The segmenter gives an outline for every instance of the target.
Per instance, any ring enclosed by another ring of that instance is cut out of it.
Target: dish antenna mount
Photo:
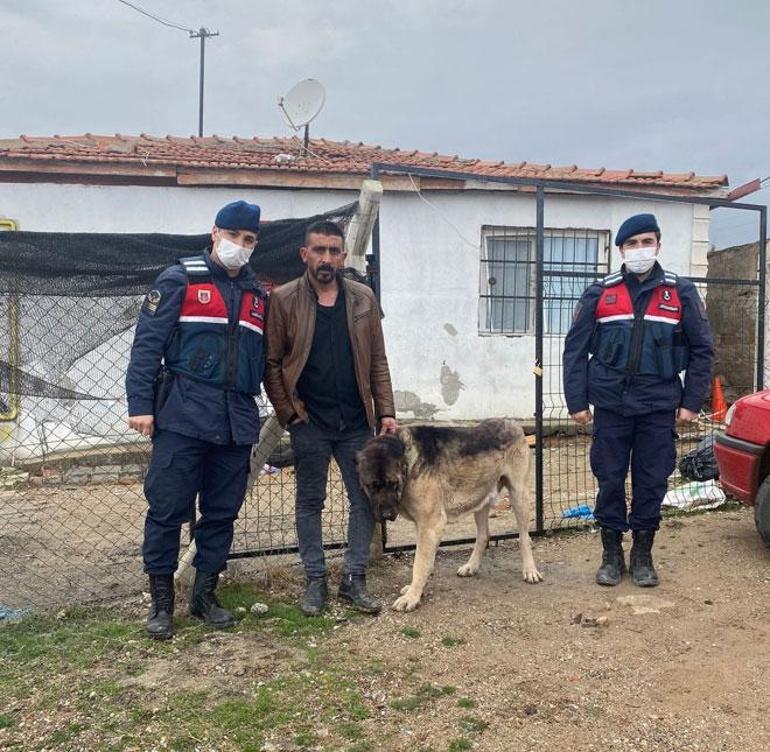
[[[278,98],[278,105],[287,124],[296,132],[304,127],[304,148],[307,152],[309,144],[309,123],[322,111],[325,101],[325,90],[322,84],[314,79],[306,79],[299,82],[288,91],[286,95]]]

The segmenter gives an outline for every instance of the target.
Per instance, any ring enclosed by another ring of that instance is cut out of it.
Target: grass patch
[[[47,744],[54,745],[59,745],[72,740],[80,734],[80,732],[87,728],[86,725],[78,723],[69,723],[66,727],[56,730],[49,735],[47,739]]]
[[[296,606],[264,596],[248,584],[222,587],[222,600],[230,608],[249,607],[257,600],[268,603],[269,612],[261,617],[246,615],[235,628],[249,641],[249,631],[270,635],[277,647],[286,646],[270,680],[256,686],[248,677],[217,676],[216,665],[226,664],[225,647],[206,641],[211,629],[179,613],[177,636],[169,642],[154,642],[144,638],[142,622],[129,620],[107,609],[70,611],[62,620],[51,616],[34,616],[0,627],[0,708],[20,701],[26,709],[20,715],[6,711],[0,718],[3,740],[9,749],[24,748],[26,741],[20,721],[44,709],[54,720],[43,743],[47,748],[76,749],[87,727],[91,749],[112,752],[163,747],[176,752],[223,748],[259,752],[268,734],[277,736],[282,748],[316,748],[366,752],[375,748],[362,722],[372,714],[356,683],[348,678],[345,662],[319,642],[309,649],[308,638],[325,636],[336,623],[332,618],[305,618]],[[203,671],[196,691],[185,691],[175,682],[144,686],[131,678],[193,658]],[[324,718],[331,733],[330,739],[320,739],[304,719],[308,717]],[[371,674],[385,673],[387,666],[381,661],[368,664]],[[420,694],[420,703],[431,699],[436,690]],[[73,724],[73,711],[82,716]]]
[[[456,688],[451,685],[438,686],[428,683],[426,683],[420,686],[418,693],[422,696],[434,698],[455,694]]]
[[[476,707],[476,701],[471,698],[467,697],[460,697],[457,701],[457,706],[463,708],[468,709],[472,709]]]
[[[394,709],[409,712],[416,710],[428,702],[442,697],[451,695],[456,692],[456,688],[450,685],[438,686],[428,683],[421,685],[416,694],[401,698],[391,701],[390,706]]]
[[[452,741],[447,748],[447,752],[465,752],[472,749],[473,745],[471,741],[463,736]]]
[[[295,745],[299,747],[308,747],[314,745],[317,740],[316,734],[310,731],[302,731],[295,734],[293,740]]]
[[[415,695],[394,700],[390,702],[390,707],[396,710],[410,712],[415,710],[424,704],[425,700],[419,696]]]
[[[372,675],[383,675],[386,671],[386,666],[384,662],[380,661],[371,661],[365,669],[365,673]]]
[[[454,638],[450,636],[446,636],[442,638],[441,643],[444,647],[448,647],[449,648],[464,644],[465,640],[461,638]]]
[[[473,716],[465,716],[459,720],[459,725],[462,731],[466,733],[482,733],[489,725],[487,722]]]
[[[71,612],[64,620],[43,616],[33,616],[16,623],[9,624],[0,629],[0,657],[5,665],[16,663],[32,669],[40,667],[43,661],[48,668],[88,668],[97,660],[117,650],[122,650],[127,640],[139,637],[139,632],[135,624],[115,619],[108,611],[95,609],[91,611],[80,610]]]
[[[305,638],[324,634],[332,630],[336,623],[334,619],[322,616],[314,617],[305,617],[296,605],[265,596],[255,587],[247,583],[232,583],[217,590],[224,607],[232,610],[242,607],[248,610],[257,601],[267,604],[269,609],[266,614],[256,616],[249,614],[238,623],[240,629],[266,631],[276,636],[286,638]]]
[[[340,725],[338,729],[341,735],[345,738],[352,741],[359,740],[363,735],[363,729],[360,724],[353,722],[347,722]]]
[[[404,627],[400,630],[400,634],[408,638],[415,639],[421,637],[421,631],[415,627]]]

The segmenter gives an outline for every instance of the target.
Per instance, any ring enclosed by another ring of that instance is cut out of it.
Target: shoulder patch
[[[677,284],[679,278],[677,274],[673,272],[668,271],[664,271],[663,283],[672,286]]]
[[[144,311],[151,315],[154,315],[162,298],[162,293],[157,289],[153,289],[148,292],[146,296],[142,307]]]
[[[178,258],[178,262],[184,269],[188,276],[206,276],[210,275],[210,271],[207,266],[203,255],[198,256]]]
[[[617,285],[623,281],[623,277],[621,272],[614,272],[602,278],[599,282],[604,288],[609,287]]]

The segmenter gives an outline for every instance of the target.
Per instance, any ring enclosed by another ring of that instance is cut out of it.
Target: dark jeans
[[[146,517],[143,549],[144,571],[150,574],[170,574],[177,568],[182,523],[189,521],[198,493],[200,514],[195,526],[196,554],[192,565],[204,573],[217,573],[224,570],[232,542],[234,522],[243,503],[247,484],[251,445],[225,445],[215,444],[166,430],[157,430],[153,440],[153,451],[144,486],[145,493],[149,506]]]
[[[667,481],[675,466],[676,457],[675,438],[675,411],[654,412],[642,415],[626,416],[596,407],[594,414],[592,446],[590,452],[591,468],[599,483],[599,488],[594,513],[598,525],[617,531],[658,529],[661,517],[661,503],[667,489]],[[631,469],[632,498],[630,515],[627,516],[625,481],[630,464]]]
[[[364,574],[367,567],[374,522],[368,500],[360,486],[355,459],[356,454],[372,434],[368,426],[343,432],[325,429],[311,422],[291,425],[289,429],[294,459],[296,486],[295,518],[300,555],[307,577],[323,577],[326,572],[322,535],[322,513],[326,497],[330,460],[333,455],[340,469],[349,503],[348,544],[343,563],[345,572],[354,575]]]

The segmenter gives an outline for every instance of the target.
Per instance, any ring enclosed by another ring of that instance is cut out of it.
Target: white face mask
[[[227,268],[233,270],[239,269],[247,264],[253,252],[253,248],[245,248],[233,242],[226,238],[221,237],[216,248],[216,255],[221,264]]]
[[[656,248],[639,248],[637,249],[630,249],[624,252],[624,262],[627,269],[631,272],[637,274],[642,274],[650,270],[654,265],[656,258]]]

